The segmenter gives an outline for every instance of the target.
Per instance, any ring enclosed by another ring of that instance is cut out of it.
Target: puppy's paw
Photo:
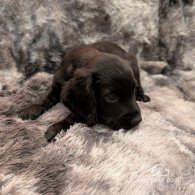
[[[144,90],[140,87],[137,87],[136,90],[136,100],[138,101],[149,102],[150,101],[150,97],[144,94]]]
[[[142,94],[144,95],[138,96],[136,96],[136,100],[138,101],[149,102],[150,101],[150,97],[149,96]]]
[[[55,137],[58,133],[59,130],[55,128],[57,127],[54,125],[53,125],[51,126],[46,130],[45,135],[44,135],[47,141],[47,142],[51,142]]]
[[[37,118],[42,114],[44,110],[43,106],[39,105],[32,105],[20,111],[18,116],[24,120],[28,120],[29,119],[33,120]]]
[[[145,102],[149,102],[150,101],[150,97],[146,95],[143,95],[141,98],[142,101]]]

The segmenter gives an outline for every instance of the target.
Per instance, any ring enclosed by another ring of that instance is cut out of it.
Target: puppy
[[[121,48],[115,44],[108,42],[99,42],[93,44],[83,45],[68,49],[64,55],[61,67],[54,75],[52,90],[42,105],[33,105],[22,110],[18,115],[23,119],[35,119],[54,105],[61,100],[65,106],[69,108],[72,113],[65,119],[49,127],[45,134],[47,141],[51,141],[62,129],[66,130],[76,122],[81,122],[91,126],[100,123],[104,124],[114,130],[117,130],[121,128],[128,130],[140,123],[142,119],[140,109],[136,101],[137,100],[147,102],[151,99],[145,94],[140,81],[140,76],[136,58],[133,56],[127,53]]]

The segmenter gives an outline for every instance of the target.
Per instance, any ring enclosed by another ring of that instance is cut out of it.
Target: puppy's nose
[[[133,119],[132,117],[131,124],[133,127],[139,124],[142,120],[142,119],[141,115],[136,115]]]
[[[140,110],[136,111],[132,112],[134,113],[131,112],[125,115],[124,115],[123,119],[127,122],[128,120],[128,124],[132,127],[134,127],[139,124],[142,120],[141,113],[138,111]]]

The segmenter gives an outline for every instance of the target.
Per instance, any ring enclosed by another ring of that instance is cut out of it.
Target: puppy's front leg
[[[62,62],[62,64],[59,70],[57,71],[56,72],[53,79],[52,88],[51,92],[49,94],[43,103],[44,104],[38,105],[32,105],[20,111],[19,116],[21,118],[25,120],[28,119],[35,119],[41,115],[43,113],[60,101],[60,95],[62,87],[68,79],[69,80],[73,75],[73,66],[70,62],[70,58],[65,56]]]
[[[67,66],[62,66],[55,74],[53,79],[52,88],[49,94],[45,100],[41,105],[30,105],[30,106],[23,109],[19,112],[19,117],[23,119],[23,120],[32,119],[32,120],[37,118],[43,113],[60,101],[60,95],[62,87],[64,84],[66,80],[66,71],[64,70],[66,67]]]
[[[61,132],[61,130],[65,131],[66,132],[68,128],[76,122],[80,122],[80,121],[79,117],[75,115],[72,112],[67,118],[59,122],[52,125],[47,129],[45,133],[45,137],[48,142],[51,142],[56,135]]]
[[[24,120],[31,119],[33,120],[39,117],[42,113],[46,111],[53,106],[58,102],[60,101],[60,96],[61,86],[55,83],[54,83],[51,91],[43,103],[44,104],[38,105],[30,105],[30,106],[23,109],[19,112],[19,117],[23,119]]]
[[[129,61],[133,71],[134,75],[135,78],[137,83],[136,86],[136,92],[135,90],[136,99],[137,101],[141,101],[146,102],[150,101],[150,97],[146,95],[145,96],[144,90],[141,84],[140,78],[140,74],[138,64],[136,57],[129,54],[128,57]]]

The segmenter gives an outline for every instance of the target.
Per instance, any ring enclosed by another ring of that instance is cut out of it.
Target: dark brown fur
[[[109,42],[100,42],[92,44],[77,46],[66,51],[62,63],[61,68],[55,73],[51,92],[42,105],[33,105],[25,109],[20,112],[20,117],[24,119],[35,119],[44,112],[61,100],[72,112],[67,118],[60,122],[49,127],[45,134],[48,141],[51,141],[62,129],[66,130],[75,122],[82,122],[90,126],[100,123],[105,124],[115,130],[122,128],[129,129],[137,125],[141,120],[141,113],[136,100],[140,100],[145,102],[149,101],[149,97],[145,95],[141,85],[139,71],[136,58],[126,52],[118,46]]]

